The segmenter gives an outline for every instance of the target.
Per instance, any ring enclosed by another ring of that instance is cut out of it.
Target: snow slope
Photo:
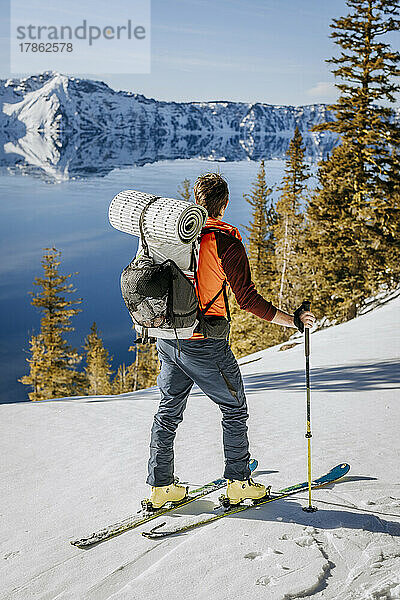
[[[279,501],[225,519],[182,536],[154,541],[143,538],[137,529],[84,552],[70,545],[69,540],[134,513],[141,498],[147,494],[145,482],[150,427],[159,396],[156,388],[114,397],[91,397],[1,406],[1,549],[0,598],[5,600],[58,599],[169,600],[190,599],[232,600],[236,598],[282,600],[309,597],[328,600],[400,600],[400,529],[399,414],[400,297],[348,323],[311,334],[312,388],[313,473],[316,477],[340,462],[350,462],[352,471],[339,483],[312,493],[319,512],[310,514],[300,510],[306,503],[306,494]],[[241,360],[250,411],[249,428],[252,453],[260,463],[256,478],[277,488],[306,478],[304,358],[302,345],[281,352],[275,347]],[[219,410],[195,387],[176,441],[176,474],[196,485],[220,475],[223,469]],[[214,498],[208,497],[176,512],[166,520],[175,524],[211,511]]]

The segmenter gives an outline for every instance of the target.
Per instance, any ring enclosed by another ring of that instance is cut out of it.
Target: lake
[[[259,162],[248,161],[232,162],[219,162],[198,159],[165,161],[115,170],[102,177],[92,176],[88,178],[51,183],[33,175],[10,174],[3,170],[0,176],[1,210],[1,273],[0,288],[1,318],[0,402],[4,403],[28,400],[29,387],[17,382],[20,377],[28,372],[29,338],[40,330],[40,314],[30,303],[29,291],[40,290],[31,282],[43,273],[41,262],[44,248],[53,246],[62,252],[60,273],[79,272],[70,279],[77,290],[75,297],[82,297],[81,312],[71,320],[75,330],[67,337],[73,346],[81,349],[92,322],[96,321],[106,347],[113,357],[113,367],[116,372],[119,364],[132,362],[133,353],[127,351],[134,338],[130,317],[122,300],[119,284],[120,273],[136,252],[137,238],[113,229],[108,222],[108,206],[114,195],[125,189],[133,189],[172,198],[177,196],[177,188],[184,178],[189,178],[193,184],[197,176],[208,171],[220,171],[227,179],[230,190],[230,202],[223,219],[237,226],[245,239],[244,225],[248,224],[251,206],[243,199],[243,193],[248,193],[259,169]],[[283,160],[265,161],[268,184],[273,185],[281,181],[284,167]]]

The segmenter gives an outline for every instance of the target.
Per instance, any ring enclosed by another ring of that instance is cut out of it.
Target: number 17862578
[[[73,44],[70,42],[43,42],[39,43],[31,42],[23,42],[19,44],[20,52],[39,52],[48,53],[69,52],[73,52]]]

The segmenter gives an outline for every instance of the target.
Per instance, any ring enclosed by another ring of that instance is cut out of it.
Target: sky
[[[299,105],[335,101],[337,93],[329,65],[324,61],[337,53],[337,48],[329,37],[331,19],[348,13],[345,0],[151,0],[151,71],[147,74],[81,74],[77,76],[103,80],[115,89],[128,90],[161,100],[190,101],[224,100],[292,105]],[[1,13],[0,38],[0,78],[9,78],[9,24],[10,0],[0,0]],[[88,16],[98,10],[104,0],[82,0],[81,4]],[[130,6],[129,0],[117,0]]]

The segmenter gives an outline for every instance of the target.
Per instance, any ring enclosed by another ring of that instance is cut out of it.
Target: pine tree
[[[354,194],[354,182],[352,178],[352,161],[356,160],[351,147],[345,141],[336,149],[333,157],[320,163],[318,174],[319,184],[311,198],[307,210],[307,245],[308,287],[305,292],[312,300],[320,314],[343,321],[355,317],[365,298],[374,292],[374,273],[376,265],[376,258],[370,245],[370,237],[366,234],[363,207],[359,196]],[[347,174],[341,169],[344,162],[349,168]]]
[[[369,230],[370,246],[374,251],[375,264],[374,279],[376,285],[384,289],[393,289],[398,286],[400,279],[400,179],[400,153],[398,148],[392,148],[392,164],[387,174],[387,189],[380,195],[376,194],[373,199],[373,218],[369,222]]]
[[[276,205],[276,221],[274,227],[276,268],[279,279],[279,288],[278,305],[279,309],[289,312],[301,304],[303,295],[303,280],[302,271],[304,236],[304,217],[300,209],[306,198],[307,182],[310,176],[309,170],[304,161],[304,154],[303,139],[297,126],[294,135],[289,145],[284,177],[280,188],[281,194]]]
[[[251,267],[253,280],[256,285],[264,285],[267,281],[271,281],[271,275],[273,272],[271,257],[274,249],[273,228],[276,217],[271,195],[273,190],[267,186],[264,160],[262,160],[255,181],[252,185],[252,189],[250,194],[244,194],[245,200],[249,203],[252,208],[250,225],[244,227],[248,234],[248,240],[247,249],[249,260]]]
[[[144,389],[156,385],[158,373],[159,373],[159,364],[157,352],[155,344],[137,345],[129,347],[129,351],[135,352],[135,362],[130,365],[128,369],[128,374],[132,382],[132,391],[136,391],[140,389]]]
[[[96,323],[94,322],[91,327],[90,333],[85,340],[84,348],[86,355],[86,365],[85,370],[87,386],[86,391],[86,395],[107,395],[112,393],[112,387],[110,377],[113,372],[110,363],[109,353],[104,347],[103,342],[98,332]]]
[[[353,10],[346,16],[333,20],[331,37],[341,49],[340,56],[331,58],[327,62],[334,65],[332,72],[342,82],[335,84],[341,93],[339,101],[329,107],[335,115],[336,120],[316,126],[314,130],[330,130],[339,134],[347,143],[352,145],[355,156],[354,164],[355,174],[355,193],[368,195],[375,194],[378,188],[386,188],[388,171],[392,168],[393,160],[390,146],[399,147],[399,126],[393,121],[394,110],[378,103],[387,102],[392,103],[396,101],[396,94],[400,89],[400,85],[392,80],[400,74],[398,66],[400,59],[400,53],[392,50],[389,44],[383,42],[380,37],[399,28],[399,6],[397,0],[347,0],[347,6]]]
[[[33,392],[29,393],[30,400],[42,400],[79,394],[83,391],[84,379],[82,374],[76,371],[75,366],[81,361],[81,357],[76,350],[71,347],[64,338],[64,334],[74,330],[69,321],[81,310],[72,306],[81,303],[82,299],[68,300],[65,295],[75,293],[73,285],[66,282],[73,274],[61,275],[58,270],[61,253],[54,248],[45,248],[45,253],[41,262],[44,270],[44,277],[36,277],[33,284],[43,289],[38,294],[30,293],[33,297],[31,304],[39,308],[43,315],[41,322],[41,330],[38,336],[32,336],[30,341],[31,351],[31,356],[27,361],[30,366],[30,373],[18,380],[23,384],[33,386]]]
[[[133,378],[129,371],[128,367],[124,363],[119,366],[116,374],[113,381],[112,386],[112,394],[121,394],[133,391]]]
[[[273,227],[275,223],[275,213],[271,197],[272,189],[267,186],[264,161],[261,161],[260,168],[250,194],[243,197],[251,205],[252,209],[250,225],[245,227],[249,233],[247,250],[253,281],[258,292],[266,299],[274,302],[273,292],[275,288],[276,274],[274,264],[274,248]],[[235,355],[239,358],[248,354],[265,348],[280,340],[282,334],[277,325],[269,324],[252,313],[240,309],[231,291],[229,297],[232,318],[231,327],[231,345]]]
[[[181,198],[181,199],[186,201],[190,201],[191,195],[191,183],[189,179],[187,178],[186,177],[178,188],[178,194]]]
[[[342,81],[336,85],[341,93],[338,102],[330,107],[335,116],[335,121],[319,125],[314,129],[334,131],[340,135],[341,145],[335,148],[329,158],[320,164],[318,189],[311,200],[308,210],[308,237],[311,249],[309,267],[313,287],[329,316],[348,319],[354,317],[368,295],[376,292],[380,285],[392,286],[399,282],[400,249],[396,241],[400,226],[399,196],[397,191],[399,152],[399,127],[393,119],[393,111],[381,103],[392,103],[400,87],[391,80],[397,74],[400,55],[380,39],[382,35],[399,28],[397,2],[390,0],[346,0],[351,12],[345,17],[333,20],[332,37],[341,49],[340,56],[327,61],[334,65],[333,74]]]
[[[46,373],[47,364],[45,347],[43,343],[43,339],[41,335],[33,336],[29,339],[31,357],[26,360],[30,366],[30,371],[29,376],[22,377],[19,381],[25,384],[32,385],[33,390],[28,395],[31,401],[46,399],[46,386],[43,374]]]

